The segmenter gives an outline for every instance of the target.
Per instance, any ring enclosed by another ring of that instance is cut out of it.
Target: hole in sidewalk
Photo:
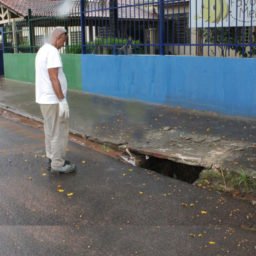
[[[185,164],[175,162],[170,160],[157,158],[152,156],[139,155],[137,152],[135,155],[133,151],[133,153],[135,156],[136,165],[138,166],[146,169],[155,171],[160,174],[180,180],[193,184],[199,177],[200,173],[204,168],[200,166],[193,166]]]

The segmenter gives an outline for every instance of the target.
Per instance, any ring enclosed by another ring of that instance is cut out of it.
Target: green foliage
[[[200,175],[200,179],[196,182],[201,185],[199,186],[204,186],[208,188],[225,192],[239,191],[241,193],[254,193],[256,196],[256,180],[253,176],[249,175],[242,169],[239,170],[230,172],[213,171],[211,170],[207,171],[203,171]]]
[[[21,44],[17,46],[17,52],[20,53],[26,53],[37,52],[40,47],[38,46],[34,46],[30,48],[30,46],[26,44]],[[5,46],[5,53],[14,53],[14,47],[10,44],[6,45]]]
[[[26,44],[22,44],[24,45],[18,45],[18,49],[17,47],[19,53],[27,53],[36,52],[38,51],[40,47],[38,46],[32,46],[30,49],[30,46]]]
[[[81,44],[73,44],[75,45],[67,46],[66,47],[66,53],[69,54],[80,54],[82,53],[82,49]]]
[[[102,146],[102,149],[107,152],[111,151],[110,150],[110,147],[104,143]]]
[[[244,170],[241,169],[238,173],[238,174],[233,176],[230,181],[232,185],[236,188],[242,186],[246,192],[255,191],[256,189],[256,179],[250,176],[247,176],[247,175]]]
[[[209,171],[205,171],[201,173],[201,178],[204,179],[212,179],[216,178],[217,179],[222,177],[221,173],[219,172]]]
[[[207,29],[206,27],[203,35],[204,41],[204,43],[215,43],[221,50],[221,56],[226,57],[227,55],[228,50],[230,49],[234,50],[239,53],[240,56],[245,57],[251,57],[256,55],[256,47],[240,46],[239,45],[246,43],[243,39],[246,35],[244,34],[248,33],[248,31],[244,31],[244,28],[237,27],[233,27],[229,28],[213,28]],[[255,42],[256,34],[256,32],[252,32],[252,38],[253,44]]]
[[[101,54],[112,54],[116,51],[117,54],[127,54],[125,53],[134,54],[143,54],[144,52],[143,47],[138,45],[141,44],[139,40],[132,40],[130,41],[126,39],[116,38],[99,38],[95,40],[96,41],[86,43],[86,53]],[[82,53],[82,49],[81,44],[74,44],[76,45],[67,46],[66,49],[66,53],[71,54],[80,54]]]

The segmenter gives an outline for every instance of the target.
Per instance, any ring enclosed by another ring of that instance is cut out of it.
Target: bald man
[[[44,44],[39,50],[36,56],[35,64],[36,74],[36,101],[40,106],[44,121],[45,145],[46,155],[49,160],[49,169],[51,172],[64,173],[69,173],[75,171],[76,166],[65,160],[66,152],[66,148],[68,143],[69,129],[69,106],[66,98],[67,90],[67,81],[62,68],[62,62],[59,50],[64,44],[67,37],[67,33],[65,29],[61,27],[57,27],[52,32],[49,39],[49,42]]]

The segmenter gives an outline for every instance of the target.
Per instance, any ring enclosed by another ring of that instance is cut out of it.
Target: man
[[[46,155],[49,160],[49,166],[52,172],[65,173],[69,173],[75,171],[76,166],[68,161],[65,161],[66,149],[68,141],[69,131],[69,107],[66,99],[67,89],[67,81],[62,68],[62,62],[60,54],[58,50],[63,46],[67,37],[67,34],[65,29],[61,27],[57,27],[52,32],[49,39],[49,43],[45,43],[39,50],[36,56],[35,64],[36,72],[36,101],[40,106],[44,121],[45,145],[46,151]]]

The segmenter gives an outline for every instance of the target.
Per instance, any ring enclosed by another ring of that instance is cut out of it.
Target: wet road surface
[[[37,256],[41,255],[60,256],[92,255],[101,256],[127,256],[136,255],[153,256],[178,255],[187,256],[209,255],[256,256],[256,225],[255,208],[247,202],[233,199],[214,192],[209,192],[186,183],[160,175],[154,172],[137,167],[133,167],[84,147],[70,142],[67,151],[67,158],[77,164],[77,172],[69,175],[53,175],[46,171],[47,161],[44,155],[44,137],[41,129],[34,128],[0,117],[0,256]]]

